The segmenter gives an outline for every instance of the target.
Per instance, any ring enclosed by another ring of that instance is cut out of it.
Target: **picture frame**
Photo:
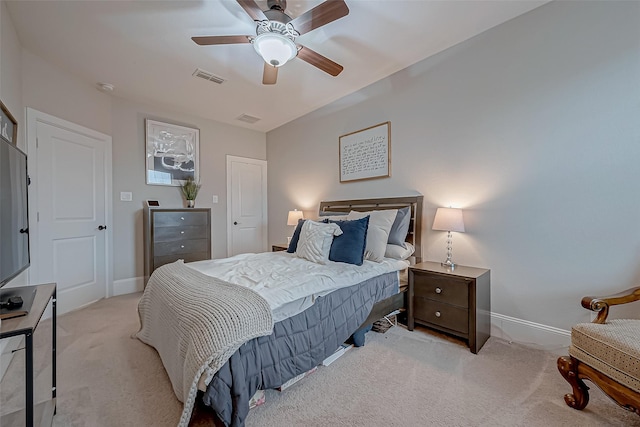
[[[156,120],[146,119],[145,133],[146,151],[146,183],[150,185],[181,186],[189,177],[199,182],[199,129],[161,122]]]
[[[387,121],[370,127],[346,134],[339,137],[339,171],[341,183],[347,182],[390,177],[391,151],[390,133],[391,123]]]
[[[0,118],[0,137],[1,137],[13,145],[17,145],[17,121],[12,115],[4,104],[0,100],[0,107],[1,111]]]

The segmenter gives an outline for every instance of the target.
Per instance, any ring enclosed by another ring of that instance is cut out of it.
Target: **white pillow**
[[[388,210],[380,210],[364,212],[351,211],[347,217],[348,221],[362,218],[366,216],[370,216],[366,239],[365,258],[372,261],[379,262],[383,262],[390,230],[395,220],[397,213],[397,209],[392,209]]]
[[[301,227],[300,235],[296,251],[296,256],[314,262],[321,264],[326,264],[328,260],[331,246],[334,236],[338,236],[343,233],[339,226],[334,223],[323,223],[307,220]]]
[[[405,242],[406,248],[398,245],[392,244],[387,244],[386,246],[385,257],[400,260],[405,260],[409,258],[415,251],[414,247],[410,242]]]

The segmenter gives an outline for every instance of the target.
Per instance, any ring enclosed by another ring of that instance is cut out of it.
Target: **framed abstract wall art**
[[[0,100],[0,136],[15,146],[17,143],[17,122],[11,114],[5,105]]]
[[[199,150],[199,129],[192,128],[146,119],[146,183],[153,185],[179,186],[190,177],[198,182]]]

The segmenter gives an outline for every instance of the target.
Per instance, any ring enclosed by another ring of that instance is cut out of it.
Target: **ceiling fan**
[[[293,19],[285,13],[286,5],[286,0],[268,0],[267,4],[270,9],[263,12],[254,0],[236,0],[245,11],[256,23],[256,36],[243,35],[191,37],[193,41],[199,45],[238,44],[251,43],[258,54],[264,59],[263,84],[268,85],[275,84],[277,80],[278,68],[296,56],[306,62],[333,76],[337,76],[343,69],[341,65],[306,47],[295,43],[295,38],[301,35],[348,15],[349,9],[343,0],[327,0],[312,9]]]

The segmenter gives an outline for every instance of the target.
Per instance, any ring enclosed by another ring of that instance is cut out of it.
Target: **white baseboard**
[[[566,355],[570,344],[571,333],[569,331],[533,322],[508,316],[492,312],[491,315],[491,336],[552,352],[561,355]]]
[[[136,277],[132,278],[117,280],[113,282],[113,291],[111,296],[115,296],[128,294],[138,292],[142,292],[144,289],[144,277]]]

